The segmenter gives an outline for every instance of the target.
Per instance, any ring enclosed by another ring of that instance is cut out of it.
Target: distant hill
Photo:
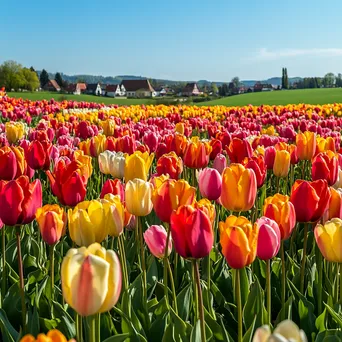
[[[82,81],[88,83],[118,84],[123,80],[130,80],[143,79],[147,78],[152,80],[153,84],[164,85],[168,85],[170,86],[182,83],[193,82],[195,81],[178,81],[163,79],[155,79],[147,77],[142,76],[128,75],[106,76],[100,76],[83,74],[77,75],[68,75],[61,73],[62,78],[66,81],[70,83],[74,83]],[[281,85],[281,77],[275,77],[264,80],[242,80],[241,82],[247,87],[253,87],[257,82],[273,84],[274,85]],[[210,86],[213,81],[205,80],[198,80],[197,82],[200,87]],[[297,77],[289,78],[290,84],[297,82],[303,78]],[[228,83],[231,81],[214,81],[218,87],[224,83]],[[53,79],[56,75],[53,73],[49,73],[50,79]],[[41,70],[36,72],[40,75]]]

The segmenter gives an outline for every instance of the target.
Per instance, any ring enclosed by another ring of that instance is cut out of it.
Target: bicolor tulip
[[[6,136],[9,143],[13,144],[15,143],[24,137],[25,133],[25,125],[21,122],[14,122],[10,121],[12,122],[6,122],[5,127]]]
[[[290,161],[291,157],[289,152],[285,150],[277,150],[276,153],[274,162],[273,167],[273,172],[276,177],[286,177],[288,174],[290,166]]]
[[[126,207],[129,213],[136,216],[146,216],[153,210],[152,197],[153,185],[150,183],[138,178],[134,178],[136,179],[131,180],[126,184],[125,193],[125,201]]]
[[[48,245],[52,245],[56,244],[65,233],[67,218],[67,216],[63,208],[56,204],[52,205],[49,204],[37,209],[36,216],[36,220],[41,233],[43,239]]]
[[[248,158],[252,157],[253,151],[251,144],[245,139],[233,138],[228,147],[226,148],[229,159],[231,163],[241,163],[246,157]]]
[[[159,258],[163,258],[165,255],[166,242],[167,238],[167,233],[164,227],[160,225],[151,225],[144,233],[144,239],[150,251],[155,257]],[[170,254],[172,250],[172,242],[170,238],[168,242],[167,255],[171,255]]]
[[[194,258],[196,259],[205,257],[209,254],[213,246],[214,237],[213,232],[212,225],[209,218],[203,210],[197,209],[189,205],[182,206],[172,213],[170,223],[171,232],[175,250],[176,250],[178,254],[184,258]]]
[[[12,147],[5,146],[0,148],[0,180],[5,180],[9,181],[19,177],[19,176],[24,175],[27,167],[23,148],[11,146]]]
[[[204,211],[209,218],[213,225],[216,217],[216,211],[215,206],[212,202],[205,198],[203,198],[198,201],[196,201],[193,205],[196,209],[200,209],[200,210]]]
[[[282,240],[285,240],[289,238],[296,224],[296,214],[295,209],[293,205],[290,201],[290,197],[278,193],[273,196],[268,197],[265,201],[264,207],[263,211],[265,216],[273,220],[278,224],[280,231]]]
[[[328,207],[324,215],[324,219],[323,222],[335,218],[341,218],[342,220],[342,189],[337,189],[337,190],[331,187],[330,186],[331,199]]]
[[[296,217],[298,222],[315,222],[319,220],[323,215],[329,204],[331,197],[330,191],[326,180],[318,180],[310,182],[309,181],[297,180],[292,187],[290,200],[293,204],[296,212]]]
[[[37,339],[33,336],[29,334],[21,338],[20,342],[67,342],[67,338],[65,337],[63,333],[56,329],[54,329],[49,331],[46,335],[42,333],[37,336]],[[72,339],[68,341],[71,342],[77,342],[73,339]]]
[[[107,250],[97,243],[94,243],[87,248],[83,247],[77,249],[73,248],[69,250],[63,260],[61,267],[61,279],[63,296],[65,300],[76,312],[82,316],[88,316],[109,311],[117,302],[120,296],[122,281],[121,265],[117,254],[112,250]]]
[[[315,238],[318,246],[322,254],[326,260],[331,262],[342,263],[342,220],[339,218],[334,218],[331,220],[326,222],[324,225],[320,224],[317,225],[314,231]]]
[[[203,168],[207,166],[209,162],[209,156],[211,152],[212,148],[209,143],[210,142],[204,142],[199,139],[197,136],[192,138],[185,151],[183,159],[184,163],[184,165],[190,168],[199,169]]]
[[[232,164],[224,170],[222,177],[222,185],[221,202],[224,207],[229,210],[237,212],[250,210],[254,204],[257,192],[257,185],[255,173],[252,169],[246,169],[243,165],[239,164]]]
[[[163,179],[159,177],[154,179],[155,186],[152,195],[152,201],[154,210],[156,214],[161,221],[169,223],[172,212],[182,205],[191,205],[194,203],[196,195],[196,189],[190,186],[187,181],[183,180],[179,180]]]
[[[146,152],[143,153],[139,151],[137,151],[131,155],[126,157],[125,164],[124,175],[126,183],[127,182],[136,178],[140,179],[147,182],[149,175],[149,171],[152,164],[154,158],[154,154],[149,154]]]
[[[281,239],[281,235],[279,227],[277,223],[273,220],[265,216],[258,219],[255,224],[258,226],[259,232],[258,236],[257,253],[258,258],[262,260],[267,260],[271,259],[276,256],[280,248]]]
[[[42,188],[40,180],[36,180],[30,183],[28,176],[21,176],[15,180],[8,181],[0,181],[0,220],[6,225],[11,226],[28,224],[34,220],[37,209],[42,206]]]
[[[338,160],[335,153],[331,151],[321,152],[314,157],[312,161],[312,180],[325,179],[328,183],[329,187],[335,184],[338,178]]]
[[[307,342],[308,340],[303,330],[300,330],[296,324],[290,320],[285,320],[278,324],[272,335],[269,326],[265,325],[258,328],[255,332],[252,342],[272,342],[279,341],[286,342],[284,341],[299,342]]]
[[[232,215],[227,218],[225,222],[219,222],[220,236],[220,243],[222,247],[222,253],[230,267],[236,269],[240,269],[251,264],[256,258],[258,235],[258,226],[251,223],[246,217],[242,216],[237,217]]]
[[[156,168],[156,172],[158,176],[160,176],[164,174],[169,176],[172,179],[178,179],[183,170],[183,162],[181,158],[177,156],[175,152],[173,152],[173,151],[163,155],[158,159]]]
[[[264,183],[266,178],[267,170],[264,158],[262,155],[257,155],[259,156],[254,156],[250,158],[246,158],[244,159],[242,164],[248,169],[252,169],[254,171],[256,178],[257,183],[257,187],[260,188]]]
[[[85,154],[86,155],[96,158],[100,155],[99,154],[103,152],[105,147],[106,136],[101,134],[98,135],[93,137],[87,140],[80,142],[79,147]]]
[[[336,189],[342,188],[342,169],[339,165],[338,168],[338,176],[336,181],[334,185],[332,186]]]
[[[316,133],[308,131],[303,132],[305,133],[298,133],[296,137],[297,153],[299,159],[302,160],[311,160],[315,154],[316,150]]]
[[[200,192],[203,197],[208,199],[211,200],[216,200],[221,196],[222,182],[222,177],[220,173],[215,169],[211,168],[206,168],[204,169],[199,171],[198,176],[198,183]]]
[[[98,159],[100,171],[104,174],[108,175],[109,173],[113,178],[117,178],[121,179],[124,177],[126,156],[121,152],[114,152],[106,150],[99,155]]]
[[[320,153],[321,152],[329,151],[336,152],[336,150],[334,138],[330,137],[325,138],[321,137],[317,137],[316,140],[317,145],[316,146],[316,154]]]
[[[52,147],[52,146],[51,142],[46,140],[42,141],[35,140],[31,142],[30,143],[27,149],[26,155],[26,159],[29,166],[31,168],[34,170],[40,170],[38,169],[48,170],[50,166],[50,155]]]

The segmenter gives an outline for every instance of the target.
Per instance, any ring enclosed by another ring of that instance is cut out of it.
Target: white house
[[[146,79],[139,79],[137,80],[123,80],[121,83],[120,88],[121,86],[121,91],[125,91],[127,97],[136,97],[140,98],[151,97],[157,96],[155,91],[148,80]]]
[[[95,95],[102,95],[102,91],[101,86],[99,83],[94,83],[96,84],[87,84],[87,88],[85,92],[85,93]]]
[[[116,85],[107,85],[106,88],[106,96],[111,97],[124,96],[126,92],[125,91],[124,87],[123,87],[118,84]]]

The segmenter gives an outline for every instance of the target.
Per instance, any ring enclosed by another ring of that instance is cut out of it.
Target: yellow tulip
[[[11,144],[15,143],[23,137],[25,133],[25,125],[21,122],[14,122],[10,121],[12,122],[6,122],[5,126],[5,130],[7,139]]]
[[[317,225],[314,232],[317,244],[322,254],[327,261],[333,262],[342,263],[342,220],[338,218],[334,218],[331,220],[326,222],[324,225],[320,224]]]
[[[290,166],[290,162],[291,156],[289,152],[285,150],[277,150],[276,153],[274,162],[273,167],[273,172],[276,177],[286,177],[288,174]]]
[[[147,216],[151,212],[153,207],[152,198],[153,185],[150,183],[138,178],[134,178],[136,179],[131,180],[126,184],[125,193],[125,201],[126,207],[129,213],[136,216]]]
[[[149,155],[147,151],[143,153],[141,151],[137,151],[126,158],[125,164],[125,168],[124,173],[126,183],[127,182],[136,178],[143,179],[141,180],[147,181],[149,175],[149,171],[153,161],[154,157],[154,153]]]
[[[97,243],[94,243],[87,248],[82,247],[78,249],[73,248],[69,250],[63,260],[61,267],[61,279],[63,296],[66,302],[78,313],[83,316],[88,316],[109,311],[117,302],[120,295],[122,280],[121,266],[117,254],[112,250],[107,250]]]

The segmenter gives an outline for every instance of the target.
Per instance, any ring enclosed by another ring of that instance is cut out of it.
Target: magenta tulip
[[[199,173],[198,178],[199,188],[202,196],[210,200],[216,200],[221,196],[222,182],[222,178],[219,172],[215,169],[210,168],[206,168],[198,172]]]
[[[259,231],[257,249],[257,256],[262,260],[268,260],[273,258],[278,252],[280,247],[281,239],[281,235],[279,227],[277,223],[273,220],[266,217],[262,217],[257,220],[255,224],[259,227]]]
[[[217,170],[220,174],[222,174],[224,169],[227,167],[227,161],[226,157],[222,154],[218,154],[215,158],[213,162],[213,168]]]

